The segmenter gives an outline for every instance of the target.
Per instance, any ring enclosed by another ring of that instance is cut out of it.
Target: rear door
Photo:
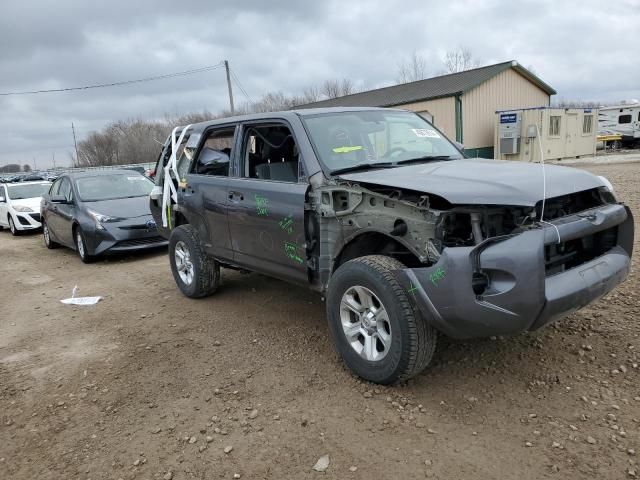
[[[164,169],[171,155],[171,142],[169,137],[165,143],[159,156],[155,168],[156,173],[154,179],[155,186],[150,194],[150,210],[156,224],[158,231],[163,237],[168,238],[170,234],[170,229],[168,227],[163,227],[162,214],[164,176],[165,174]]]
[[[304,206],[308,184],[305,178],[301,178],[300,156],[296,141],[289,126],[284,121],[264,121],[266,122],[244,124],[238,148],[237,175],[229,179],[227,192],[229,225],[235,264],[289,281],[307,283],[307,261],[304,222]]]
[[[227,214],[228,199],[227,194],[231,160],[235,154],[236,130],[236,124],[209,127],[203,132],[199,142],[197,153],[191,162],[179,162],[178,170],[187,182],[181,182],[178,195],[180,207],[190,222],[197,227],[206,251],[217,258],[229,261],[233,259]]]

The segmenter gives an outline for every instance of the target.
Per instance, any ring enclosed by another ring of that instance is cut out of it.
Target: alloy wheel
[[[189,285],[193,282],[194,276],[194,266],[192,261],[190,252],[185,242],[181,241],[178,241],[175,246],[174,253],[175,265],[181,280],[184,284]]]
[[[392,335],[390,322],[386,308],[375,294],[367,288],[362,286],[353,286],[346,290],[342,297],[340,305],[340,318],[344,334],[351,348],[364,359],[370,361],[380,361],[386,356],[391,347]]]

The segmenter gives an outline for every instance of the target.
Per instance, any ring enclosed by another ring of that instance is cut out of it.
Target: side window
[[[0,185],[0,197],[4,197],[4,202],[6,202],[7,196],[6,186],[2,185]]]
[[[583,134],[588,134],[592,133],[593,121],[593,115],[584,115],[583,120]]]
[[[68,201],[72,201],[73,197],[72,196],[71,186],[70,182],[67,178],[63,178],[61,183],[60,186],[58,194],[64,196]]]
[[[618,123],[621,124],[627,124],[631,123],[632,119],[632,117],[630,114],[626,114],[624,115],[620,115],[618,118]]]
[[[550,116],[549,131],[549,135],[552,136],[559,136],[560,134],[560,129],[561,117],[559,116]]]
[[[61,178],[59,179],[57,179],[52,185],[50,189],[49,194],[51,196],[59,194],[60,185],[61,185],[63,179]]]
[[[243,169],[242,176],[246,178],[253,178],[266,180],[296,183],[299,177],[299,153],[294,137],[287,126],[280,124],[270,124],[266,125],[246,125],[242,146]]]
[[[167,164],[171,156],[172,150],[169,138],[169,144],[162,152],[156,168],[156,175],[154,180],[155,184],[160,186],[164,184],[164,168]],[[187,144],[190,138],[189,134],[185,134],[182,142],[178,145],[176,159],[179,167],[182,159],[182,165],[186,164],[188,169],[189,162],[186,162],[184,152]],[[176,135],[179,139],[180,132]]]
[[[199,152],[193,168],[193,173],[202,175],[225,176],[229,176],[230,164],[235,132],[235,127],[226,128],[211,130],[205,133],[205,140]]]

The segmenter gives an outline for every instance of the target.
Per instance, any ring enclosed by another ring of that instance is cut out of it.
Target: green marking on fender
[[[437,287],[440,280],[441,280],[446,276],[446,272],[442,267],[438,267],[436,270],[429,274],[429,279],[432,283],[433,285]]]
[[[349,153],[355,151],[361,150],[364,148],[361,146],[343,146],[341,147],[336,147],[331,150],[335,153]]]
[[[255,195],[255,197],[254,195],[256,207],[256,211],[259,216],[266,216],[268,215],[268,211],[267,206],[268,208],[269,201],[266,197]]]
[[[414,286],[412,282],[410,283],[411,287],[408,291],[408,293],[413,294],[411,295],[414,296],[415,299],[415,291],[417,291],[417,286]]]

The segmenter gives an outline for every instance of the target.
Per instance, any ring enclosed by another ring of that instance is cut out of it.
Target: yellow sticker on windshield
[[[355,151],[361,150],[364,148],[361,146],[343,146],[341,147],[333,148],[332,152],[337,153],[349,153]]]

